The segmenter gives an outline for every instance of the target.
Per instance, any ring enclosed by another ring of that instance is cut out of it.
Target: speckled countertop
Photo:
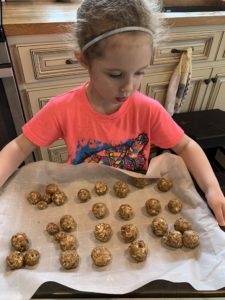
[[[6,35],[9,36],[36,34],[47,34],[60,33],[70,31],[70,26],[76,22],[76,11],[81,1],[77,0],[72,3],[57,3],[53,1],[34,0],[31,2],[11,2],[3,3],[3,22]],[[180,27],[185,26],[208,25],[225,25],[225,11],[215,11],[215,12],[171,13],[160,13],[160,17],[164,18],[169,26],[176,26]]]

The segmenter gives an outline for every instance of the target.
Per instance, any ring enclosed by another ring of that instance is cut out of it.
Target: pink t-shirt
[[[51,99],[28,123],[23,126],[23,133],[31,142],[40,147],[44,147],[49,145],[59,138],[64,138],[69,154],[68,162],[72,164],[78,164],[84,162],[95,162],[129,170],[138,171],[146,170],[148,166],[148,162],[150,154],[150,145],[153,144],[162,148],[170,148],[178,144],[184,135],[183,131],[173,120],[160,103],[139,92],[135,92],[117,111],[109,115],[105,115],[94,111],[88,100],[86,93],[86,88],[87,82],[84,85]]]

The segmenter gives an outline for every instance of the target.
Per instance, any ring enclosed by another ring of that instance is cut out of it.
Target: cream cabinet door
[[[193,72],[190,86],[186,97],[183,105],[180,112],[196,111],[205,109],[207,102],[205,96],[212,83],[209,79],[210,79],[212,68],[208,68],[198,69],[194,69]],[[173,71],[162,71],[157,73],[152,69],[150,74],[144,77],[141,84],[141,91],[152,98],[158,100],[164,107],[168,88],[171,76]]]
[[[209,98],[208,104],[206,108],[209,109],[215,109],[217,108],[225,111],[225,67],[217,67],[219,68],[214,68],[212,73],[211,80],[213,84]]]

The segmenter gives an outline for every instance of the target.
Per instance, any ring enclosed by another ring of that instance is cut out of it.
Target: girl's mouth
[[[128,97],[116,97],[116,100],[121,103],[121,102],[125,102],[126,101]]]

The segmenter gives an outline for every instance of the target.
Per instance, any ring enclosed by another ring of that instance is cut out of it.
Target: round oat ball
[[[91,255],[91,257],[95,265],[100,267],[105,266],[109,264],[112,258],[112,256],[110,252],[106,247],[102,246],[97,246],[92,250]]]
[[[18,251],[13,251],[15,252],[11,252],[7,257],[6,260],[8,267],[12,270],[18,269],[23,267],[24,265],[24,257],[23,253],[22,253]]]
[[[100,203],[95,203],[92,207],[92,212],[95,217],[99,219],[104,218],[106,215],[108,211],[107,207],[104,203],[98,202]]]
[[[163,236],[165,233],[166,235],[166,233],[168,229],[168,225],[165,219],[161,217],[155,217],[152,221],[151,225],[152,231],[155,235],[159,236]]]
[[[142,240],[136,240],[131,243],[129,247],[130,255],[135,261],[140,262],[144,261],[145,260],[147,256],[148,250],[147,244]]]
[[[84,187],[82,190],[81,188],[78,192],[77,196],[80,201],[81,202],[85,202],[89,200],[90,198],[91,200],[91,195],[89,191],[90,190],[85,189]]]
[[[118,210],[118,213],[121,218],[125,220],[129,220],[129,219],[133,218],[134,214],[133,208],[128,204],[121,204],[121,205]]]
[[[24,264],[28,266],[33,266],[37,264],[38,264],[40,258],[40,254],[37,250],[33,249],[29,249],[31,250],[26,251],[24,255]]]
[[[30,204],[35,205],[41,200],[41,194],[39,192],[33,191],[29,193],[27,197],[27,201],[28,200]]]
[[[59,242],[67,236],[67,234],[63,231],[59,231],[58,233],[54,234],[55,241]]]
[[[121,227],[121,231],[120,231],[122,239],[126,242],[132,242],[137,238],[138,234],[138,229],[136,225],[132,224],[126,224]]]
[[[183,244],[185,247],[193,249],[194,248],[198,246],[200,241],[199,236],[197,232],[192,230],[188,230],[183,233]]]
[[[182,203],[179,199],[173,198],[175,199],[171,199],[168,203],[168,208],[171,213],[176,214],[180,212],[182,208]]]
[[[166,192],[171,189],[173,185],[172,181],[168,178],[165,178],[164,177],[160,178],[157,182],[157,186],[160,191],[165,192]]]
[[[184,218],[181,217],[179,218],[175,221],[174,226],[175,230],[180,231],[182,233],[187,230],[191,230],[192,229],[192,225],[189,221]]]
[[[11,244],[14,249],[18,251],[22,252],[26,251],[29,247],[29,241],[27,235],[25,233],[19,232],[12,236],[11,240]]]
[[[76,249],[77,243],[76,239],[74,235],[68,235],[59,241],[60,247],[62,251],[68,250],[72,250]]]
[[[65,215],[61,217],[60,221],[60,225],[63,230],[67,232],[69,232],[73,230],[77,227],[77,224],[73,217],[70,215]]]
[[[145,203],[145,207],[147,212],[150,216],[155,216],[159,214],[161,210],[161,205],[159,200],[158,199],[150,198],[152,199],[148,199]]]
[[[163,243],[171,247],[176,248],[181,248],[183,245],[182,239],[182,235],[181,232],[175,230],[173,231],[167,231],[167,232],[162,238]]]
[[[102,181],[98,181],[98,183],[97,181],[95,185],[94,189],[95,187],[95,191],[98,195],[102,195],[106,194],[106,193],[108,189],[108,187],[106,183]]]
[[[44,193],[43,195],[42,193],[41,200],[47,202],[45,203],[50,204],[52,201],[52,195],[48,193]]]
[[[68,270],[70,269],[74,269],[74,268],[78,267],[80,259],[78,254],[76,250],[65,250],[67,251],[62,251],[60,257],[60,263],[63,268]]]
[[[52,201],[53,201],[55,205],[60,206],[64,204],[67,199],[67,197],[65,193],[61,191],[58,191],[54,193],[52,197]]]
[[[48,223],[46,227],[46,231],[51,235],[54,235],[60,231],[60,229],[58,225],[52,222]]]
[[[51,194],[52,195],[58,191],[59,191],[59,187],[55,184],[51,183],[52,184],[48,184],[46,187],[45,191],[47,194]]]
[[[48,207],[48,203],[42,200],[40,201],[36,204],[36,206],[39,210],[43,210],[47,208]]]
[[[95,227],[94,234],[97,240],[104,242],[105,242],[109,241],[112,235],[112,230],[110,225],[105,223],[97,223]]]
[[[127,195],[129,191],[129,188],[127,183],[123,181],[118,181],[114,184],[113,188],[115,193],[117,197],[121,198],[125,198]]]
[[[135,187],[139,188],[143,188],[148,185],[149,182],[148,179],[144,178],[132,178],[132,183]]]

